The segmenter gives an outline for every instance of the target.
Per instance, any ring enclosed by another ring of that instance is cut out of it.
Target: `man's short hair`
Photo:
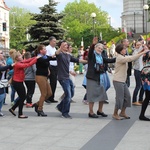
[[[122,44],[128,40],[126,39],[122,39],[121,41],[121,45]]]
[[[57,39],[53,36],[51,36],[50,38],[49,36],[49,41],[52,41],[53,39]]]
[[[57,47],[60,47],[62,43],[67,42],[64,40],[60,40],[57,45],[59,46]]]
[[[25,60],[26,59],[31,58],[31,53],[30,52],[26,52],[24,55]]]

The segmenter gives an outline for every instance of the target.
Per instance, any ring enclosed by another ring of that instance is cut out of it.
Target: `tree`
[[[93,3],[88,3],[88,1],[86,0],[80,0],[79,2],[76,0],[74,2],[70,3],[67,4],[63,12],[63,13],[67,15],[62,19],[63,25],[65,29],[69,29],[68,33],[66,37],[67,38],[69,37],[74,41],[75,45],[80,46],[80,43],[83,36],[85,40],[86,39],[89,39],[89,40],[86,41],[85,42],[86,45],[89,45],[91,43],[93,35],[93,32],[95,32],[98,36],[102,27],[109,28],[110,26],[108,23],[108,16],[107,12],[101,10],[101,8],[97,8],[95,4]],[[96,30],[96,31],[93,31],[93,22],[93,18],[91,18],[91,13],[92,13],[94,12],[96,13],[96,17],[94,23]],[[90,43],[89,42],[89,41],[90,40]]]
[[[35,23],[35,21],[30,19],[32,18],[31,17],[30,12],[25,9],[17,7],[12,7],[10,11],[10,23],[9,27],[10,31],[10,48],[13,48],[18,50],[23,49],[24,49],[24,47],[23,42],[26,41],[26,32],[29,27]]]
[[[70,38],[74,44],[75,45],[77,45],[77,47],[80,47],[82,36],[84,40],[84,47],[86,47],[91,44],[92,40],[92,39],[94,35],[99,37],[100,36],[100,32],[102,32],[103,38],[104,39],[107,41],[108,41],[116,36],[120,35],[120,34],[117,29],[112,28],[110,24],[109,25],[109,20],[108,13],[104,11],[103,12],[99,6],[99,8],[93,3],[88,3],[88,1],[86,0],[78,0],[80,1],[75,0],[74,2],[70,3],[68,3],[64,9],[63,13],[66,14],[64,18],[62,19],[63,27],[67,30],[66,39]],[[92,12],[96,13],[96,17],[94,18],[95,19],[91,18],[91,13],[94,13]],[[94,32],[93,29],[93,24],[94,26]]]
[[[40,13],[41,14],[31,14],[33,20],[36,20],[36,24],[32,25],[28,32],[29,33],[31,37],[31,41],[27,42],[26,43],[27,48],[28,46],[28,50],[33,51],[39,43],[46,45],[48,45],[49,41],[48,40],[50,36],[55,36],[57,40],[58,39],[62,39],[64,35],[65,30],[62,28],[61,24],[61,20],[64,16],[64,14],[56,12],[56,7],[58,3],[53,0],[49,0],[49,4],[43,5],[45,6],[38,8],[41,10]]]

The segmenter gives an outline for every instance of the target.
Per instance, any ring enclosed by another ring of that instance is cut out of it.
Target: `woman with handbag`
[[[6,83],[1,82],[5,79],[6,79],[6,72],[8,69],[12,69],[12,67],[14,64],[9,65],[5,66],[1,64],[0,67],[0,117],[3,117],[4,115],[1,111],[4,101],[4,100],[6,96],[6,88],[8,85],[7,86],[8,82]],[[3,55],[2,51],[0,51],[0,55]],[[0,56],[0,57],[4,57],[2,56]]]
[[[88,116],[91,118],[98,118],[98,114],[99,115],[103,117],[107,117],[107,116],[103,111],[103,105],[104,101],[108,99],[107,96],[106,91],[104,87],[104,78],[103,74],[105,73],[104,68],[104,63],[113,63],[115,62],[115,58],[110,59],[108,58],[103,58],[101,54],[103,50],[103,44],[99,43],[96,42],[98,42],[98,38],[96,36],[93,40],[93,44],[90,48],[88,56],[88,68],[86,76],[87,78],[87,87],[86,85],[87,91],[87,100],[89,103],[89,112]],[[97,115],[95,114],[93,110],[94,104],[95,102],[99,102],[99,106],[97,111]]]

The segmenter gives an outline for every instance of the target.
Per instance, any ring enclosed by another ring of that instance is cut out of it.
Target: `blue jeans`
[[[9,86],[11,87],[11,102],[13,102],[15,97],[15,92],[16,92],[13,86],[14,85]]]
[[[133,95],[132,102],[136,102],[137,100],[137,96],[140,89],[139,97],[139,101],[142,101],[143,99],[144,91],[141,80],[141,71],[137,70],[134,70],[134,73],[136,85],[134,90]]]
[[[61,102],[59,102],[61,103],[57,105],[58,109],[62,112],[62,115],[65,115],[69,113],[70,109],[70,103],[71,99],[74,95],[74,87],[73,83],[70,79],[66,79],[64,80],[60,80],[59,82],[61,85],[63,89],[65,96]]]
[[[1,110],[4,102],[5,96],[6,98],[6,93],[2,93],[4,94],[0,94],[0,112]]]

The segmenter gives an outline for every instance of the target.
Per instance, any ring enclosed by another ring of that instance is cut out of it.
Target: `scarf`
[[[103,59],[101,55],[101,54],[96,53],[95,49],[94,51],[95,56],[96,60],[96,64],[97,63],[102,64],[103,64]],[[103,73],[101,74],[100,75],[100,84],[104,86],[105,88],[104,83],[104,77]],[[95,68],[96,66],[96,65],[95,63]]]

